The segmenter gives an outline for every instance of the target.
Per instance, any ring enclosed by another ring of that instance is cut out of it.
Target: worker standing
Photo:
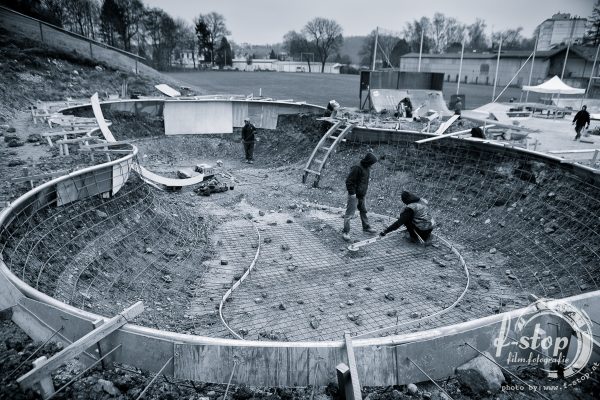
[[[254,125],[250,122],[249,118],[245,118],[244,122],[244,126],[241,132],[242,137],[242,141],[244,149],[246,162],[253,165],[253,158],[255,142],[257,140],[255,136],[256,129]]]
[[[350,232],[350,221],[358,208],[360,215],[363,231],[370,233],[374,233],[377,231],[370,226],[367,215],[366,202],[366,196],[368,189],[370,174],[370,167],[377,162],[377,158],[372,152],[368,152],[358,165],[353,166],[345,182],[348,194],[347,205],[346,212],[344,216],[343,239],[347,241],[351,241]]]

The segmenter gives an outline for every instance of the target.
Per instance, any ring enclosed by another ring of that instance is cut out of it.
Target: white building
[[[176,67],[187,68],[198,68],[199,63],[204,62],[204,56],[199,54],[196,50],[184,49],[174,51],[172,57],[172,65]]]
[[[321,62],[311,62],[309,72],[309,67],[307,62],[295,61],[282,61],[270,59],[253,59],[249,65],[247,59],[234,59],[232,67],[237,70],[244,71],[266,71],[289,72],[302,72],[321,73]],[[339,74],[342,64],[329,62],[325,64],[323,73]]]
[[[551,18],[546,20],[539,25],[539,39],[537,49],[541,51],[548,50],[560,44],[567,44],[570,38],[572,38],[571,44],[580,44],[585,34],[587,19],[583,18],[573,17],[569,14],[561,13],[556,13]]]

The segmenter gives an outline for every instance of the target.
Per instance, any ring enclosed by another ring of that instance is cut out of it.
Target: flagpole
[[[421,26],[421,36],[420,47],[418,63],[418,72],[420,72],[421,66],[421,61],[423,45],[424,35],[424,28],[422,24]]]
[[[496,90],[497,81],[498,77],[498,72],[499,66],[500,56],[502,45],[502,36],[500,36],[499,47],[498,49],[497,62],[495,74],[494,84],[493,91],[492,102],[494,102]]]
[[[538,34],[536,38],[536,42],[535,42],[533,55],[531,68],[530,71],[528,83],[528,86],[531,86],[531,82],[535,61],[535,55],[537,50],[538,42],[540,34],[540,30],[538,30]],[[528,100],[529,90],[526,91],[526,96],[525,101],[527,104]]]
[[[459,94],[460,82],[461,79],[463,61],[464,51],[464,40],[463,38],[461,50],[461,54],[459,70],[459,78],[457,84],[457,90],[456,94],[458,95]]]
[[[378,27],[376,27],[376,31],[374,47],[373,53],[372,70],[375,71],[376,63],[376,57],[378,41]]]

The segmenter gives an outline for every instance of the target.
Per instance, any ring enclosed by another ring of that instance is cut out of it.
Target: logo
[[[496,359],[504,359],[506,365],[536,365],[548,374],[549,378],[567,378],[577,373],[587,365],[590,359],[593,349],[592,325],[587,313],[564,301],[548,299],[538,299],[535,303],[523,310],[516,320],[512,329],[510,324],[515,317],[505,316],[502,322],[499,335],[494,341]]]

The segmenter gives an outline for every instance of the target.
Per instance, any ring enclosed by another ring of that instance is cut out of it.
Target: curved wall
[[[348,363],[343,341],[317,342],[279,342],[245,341],[194,336],[163,331],[128,324],[99,343],[104,353],[122,343],[122,349],[110,357],[112,361],[125,363],[156,372],[173,356],[173,360],[164,372],[178,379],[193,379],[211,382],[226,383],[235,367],[234,382],[252,385],[285,386],[323,385],[335,380],[335,366],[341,362]],[[379,338],[354,340],[355,354],[362,385],[381,386],[427,380],[415,363],[436,380],[452,375],[455,367],[476,356],[476,352],[464,346],[465,342],[483,351],[490,349],[503,317],[508,316],[514,320],[524,310],[516,310],[511,312],[492,316],[434,330]],[[0,260],[0,285],[2,292],[0,308],[13,306],[13,320],[34,339],[41,340],[47,338],[57,329],[64,328],[58,337],[66,343],[72,342],[93,329],[93,321],[106,317],[87,312],[60,302],[28,286],[10,271],[4,260]],[[2,229],[3,248],[18,236],[9,229],[16,218],[28,218],[40,210],[57,204],[56,194],[62,186],[86,188],[91,186],[89,177],[108,182],[117,166],[127,165],[134,169],[136,148],[131,146],[131,153],[111,162],[87,168],[53,180],[33,189],[21,197],[0,214],[0,225]],[[466,151],[504,152],[517,157],[526,154],[547,165],[560,165],[559,160],[540,154],[473,141],[459,141],[459,146]],[[585,310],[593,320],[600,320],[600,290],[565,299]],[[372,142],[376,138],[380,141],[392,142],[403,133],[360,128],[348,140]],[[561,164],[559,168],[566,168],[593,185],[598,185],[598,173],[579,166]],[[71,201],[102,193],[109,193],[114,187],[112,183],[101,190],[76,190],[78,196]],[[118,107],[138,109],[135,101],[109,103]],[[160,101],[143,101],[154,113],[160,108]],[[285,104],[286,108],[293,110],[293,105]],[[194,102],[196,107],[202,107],[200,103]],[[82,187],[76,182],[85,182]]]

